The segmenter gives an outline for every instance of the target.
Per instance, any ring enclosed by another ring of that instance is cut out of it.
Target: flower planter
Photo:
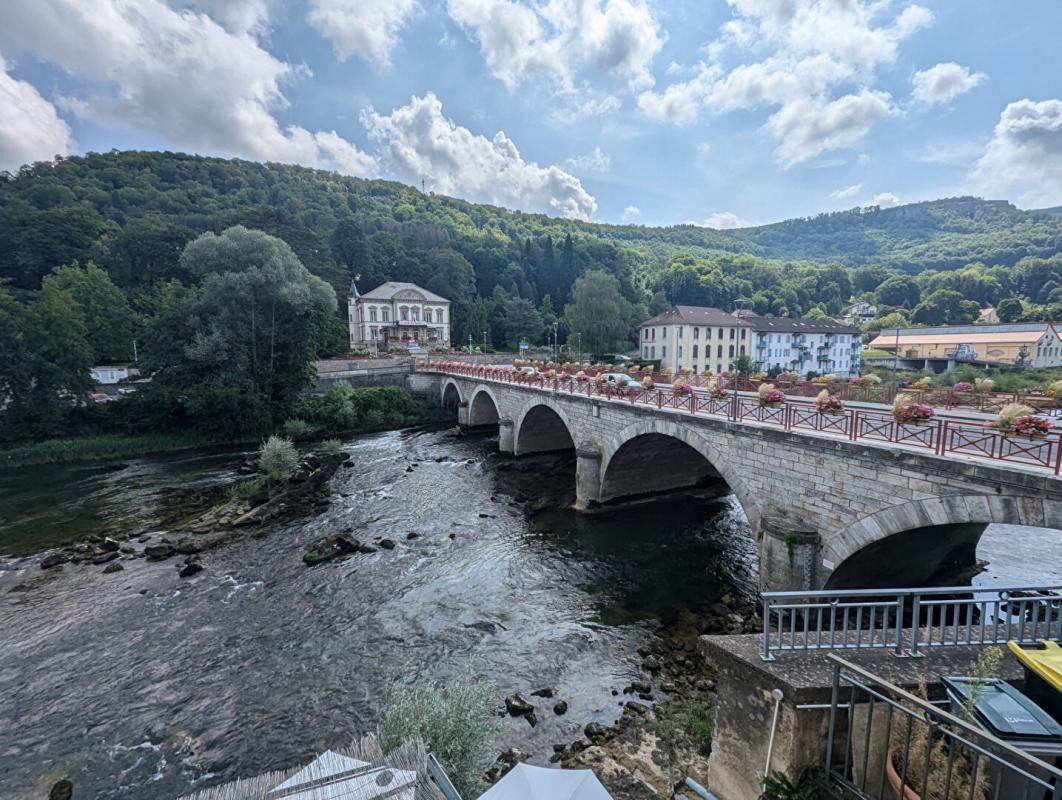
[[[886,760],[886,776],[893,792],[890,796],[895,798],[902,797],[902,800],[921,800],[921,796],[915,791],[905,784],[896,769],[894,762],[898,760],[899,754],[899,749],[897,746],[890,751],[889,756]]]

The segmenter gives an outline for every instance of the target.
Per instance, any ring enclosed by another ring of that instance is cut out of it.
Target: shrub
[[[871,373],[863,376],[863,383],[867,385],[880,385],[882,381],[881,377],[875,374]]]
[[[982,378],[984,377],[975,379],[974,384],[977,391],[986,394],[992,392],[995,386],[995,381],[990,378]]]
[[[824,389],[817,395],[814,404],[817,411],[822,414],[839,414],[843,409],[843,405],[840,399],[830,394],[828,390]]]
[[[298,467],[298,456],[295,446],[291,440],[280,436],[272,435],[264,442],[259,453],[258,463],[260,468],[270,479],[278,481],[287,479],[293,475]]]
[[[954,391],[961,392],[968,392],[972,390],[974,385],[969,382],[965,381],[958,381],[952,387]]]
[[[484,790],[482,774],[491,761],[493,736],[497,724],[493,709],[495,687],[469,670],[463,676],[445,683],[433,680],[404,681],[394,684],[388,692],[378,728],[381,744],[387,752],[413,739],[420,739],[441,763],[463,797],[476,797]]]
[[[714,380],[709,383],[708,390],[709,396],[713,399],[719,400],[726,399],[729,395],[729,393],[719,380]]]
[[[302,440],[308,437],[313,431],[313,426],[301,419],[293,418],[285,421],[282,427],[283,432],[286,437],[294,441]]]
[[[768,383],[764,383],[759,386],[757,390],[758,401],[761,406],[771,406],[780,403],[785,400],[785,395],[772,384]]]
[[[917,402],[913,396],[899,392],[894,399],[892,413],[897,423],[904,424],[917,424],[930,419],[934,416],[935,412],[931,406]]]
[[[1003,407],[1000,411],[995,422],[993,423],[993,427],[1003,431],[1010,431],[1016,419],[1036,414],[1035,410],[1029,406],[1019,403],[1010,403]]]
[[[321,442],[319,449],[324,455],[337,455],[342,452],[342,443],[340,439],[336,438],[330,438]]]

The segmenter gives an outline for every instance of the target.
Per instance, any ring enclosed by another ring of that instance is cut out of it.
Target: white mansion
[[[746,311],[731,313],[715,308],[677,305],[640,324],[639,347],[641,358],[649,360],[659,359],[662,367],[673,369],[686,368],[695,372],[710,371],[716,374],[732,369],[739,356],[749,356],[758,370],[765,371],[774,368],[792,370],[804,375],[810,372],[845,375],[859,372],[861,335],[857,328],[829,320],[820,320],[765,317]]]
[[[364,294],[360,294],[352,281],[348,301],[348,312],[350,343],[351,349],[378,348],[384,352],[390,347],[404,347],[412,340],[424,347],[450,347],[450,301],[411,283],[390,281]]]

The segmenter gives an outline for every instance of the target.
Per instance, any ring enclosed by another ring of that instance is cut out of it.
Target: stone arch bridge
[[[455,409],[463,427],[498,426],[500,451],[517,456],[552,451],[575,450],[577,507],[586,510],[645,495],[691,487],[710,480],[724,480],[741,505],[759,542],[761,590],[924,586],[946,572],[955,573],[974,566],[977,542],[988,524],[997,522],[1062,529],[1062,482],[1053,469],[917,449],[890,442],[862,441],[820,430],[798,430],[758,421],[637,403],[550,385],[536,386],[513,382],[498,372],[493,378],[422,370],[412,377],[413,389],[431,393],[443,406]]]

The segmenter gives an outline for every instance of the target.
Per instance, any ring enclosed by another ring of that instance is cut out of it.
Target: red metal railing
[[[764,406],[756,396],[729,392],[724,396],[713,396],[704,390],[675,391],[670,385],[666,388],[617,388],[607,382],[564,375],[550,378],[540,373],[530,374],[504,367],[421,360],[417,364],[417,370],[525,386],[538,390],[583,396],[704,416],[722,417],[732,422],[771,425],[784,429],[858,441],[890,443],[943,456],[953,454],[999,462],[1013,463],[1062,475],[1062,431],[1055,429],[1041,438],[1020,437],[996,430],[983,420],[944,419],[939,417],[920,423],[898,423],[890,412],[856,408],[844,408],[834,413],[821,413],[809,399],[790,394],[780,403]],[[991,404],[983,404],[979,410],[1005,405],[998,399]],[[916,396],[927,400],[928,391]]]

